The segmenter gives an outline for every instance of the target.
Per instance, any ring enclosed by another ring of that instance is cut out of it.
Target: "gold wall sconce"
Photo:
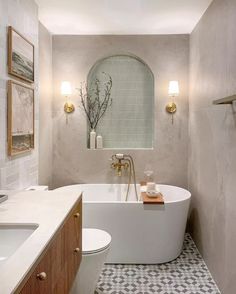
[[[166,111],[172,115],[172,125],[173,123],[173,115],[177,110],[177,106],[175,102],[174,102],[176,97],[179,96],[179,85],[178,81],[170,81],[169,84],[168,94],[171,99],[171,100],[166,106]]]
[[[67,81],[63,81],[61,84],[61,93],[66,99],[66,103],[64,105],[64,109],[65,113],[69,114],[73,112],[74,112],[75,108],[73,104],[72,103],[68,101],[68,97],[72,94],[72,90],[71,83]]]

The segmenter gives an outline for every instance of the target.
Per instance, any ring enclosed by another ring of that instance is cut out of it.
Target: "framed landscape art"
[[[9,74],[10,74],[31,83],[35,82],[34,81],[34,45],[31,43],[24,37],[13,28],[10,26],[8,29],[8,70]]]
[[[19,83],[11,81],[8,81],[8,155],[11,156],[19,154],[30,151],[34,148],[34,89],[28,86],[23,85]]]

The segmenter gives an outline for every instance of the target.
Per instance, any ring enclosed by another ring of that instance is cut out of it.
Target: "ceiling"
[[[94,34],[169,34],[187,34],[191,33],[195,26],[210,4],[213,0],[36,0],[39,7],[39,19],[47,28],[52,34],[77,34],[81,35]]]

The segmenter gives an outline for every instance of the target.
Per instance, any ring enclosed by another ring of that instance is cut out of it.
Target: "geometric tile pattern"
[[[186,234],[182,253],[177,259],[169,263],[153,265],[140,265],[118,264],[105,264],[98,283],[96,292],[99,294],[126,294],[130,293],[135,294],[149,294],[153,293],[166,294],[215,294],[221,294],[211,275],[206,265],[196,247],[190,235]]]

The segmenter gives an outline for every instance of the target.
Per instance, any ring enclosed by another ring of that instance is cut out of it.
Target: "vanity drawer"
[[[23,287],[16,293],[29,294],[48,294],[52,293],[63,294],[68,294],[73,282],[81,261],[82,255],[82,200],[80,200],[75,206],[64,223],[58,231],[46,250],[43,254],[40,260],[26,281]]]
[[[67,254],[67,265],[66,263],[67,271],[67,277],[69,285],[73,283],[76,274],[82,259],[82,202],[80,202],[73,211],[72,214],[65,225],[65,241],[66,247],[65,251]]]
[[[54,283],[55,285],[55,280],[54,280],[57,276],[58,272],[61,271],[61,268],[57,268],[56,266],[58,262],[58,256],[57,259],[53,259],[54,255],[53,252],[55,248],[59,245],[60,248],[62,244],[57,244],[60,239],[58,235],[56,238],[43,256],[41,260],[36,267],[26,283],[20,293],[27,294],[32,293],[36,294],[41,293],[53,293]],[[61,256],[61,252],[60,251],[59,256]],[[55,271],[56,267],[57,269],[55,273]]]

